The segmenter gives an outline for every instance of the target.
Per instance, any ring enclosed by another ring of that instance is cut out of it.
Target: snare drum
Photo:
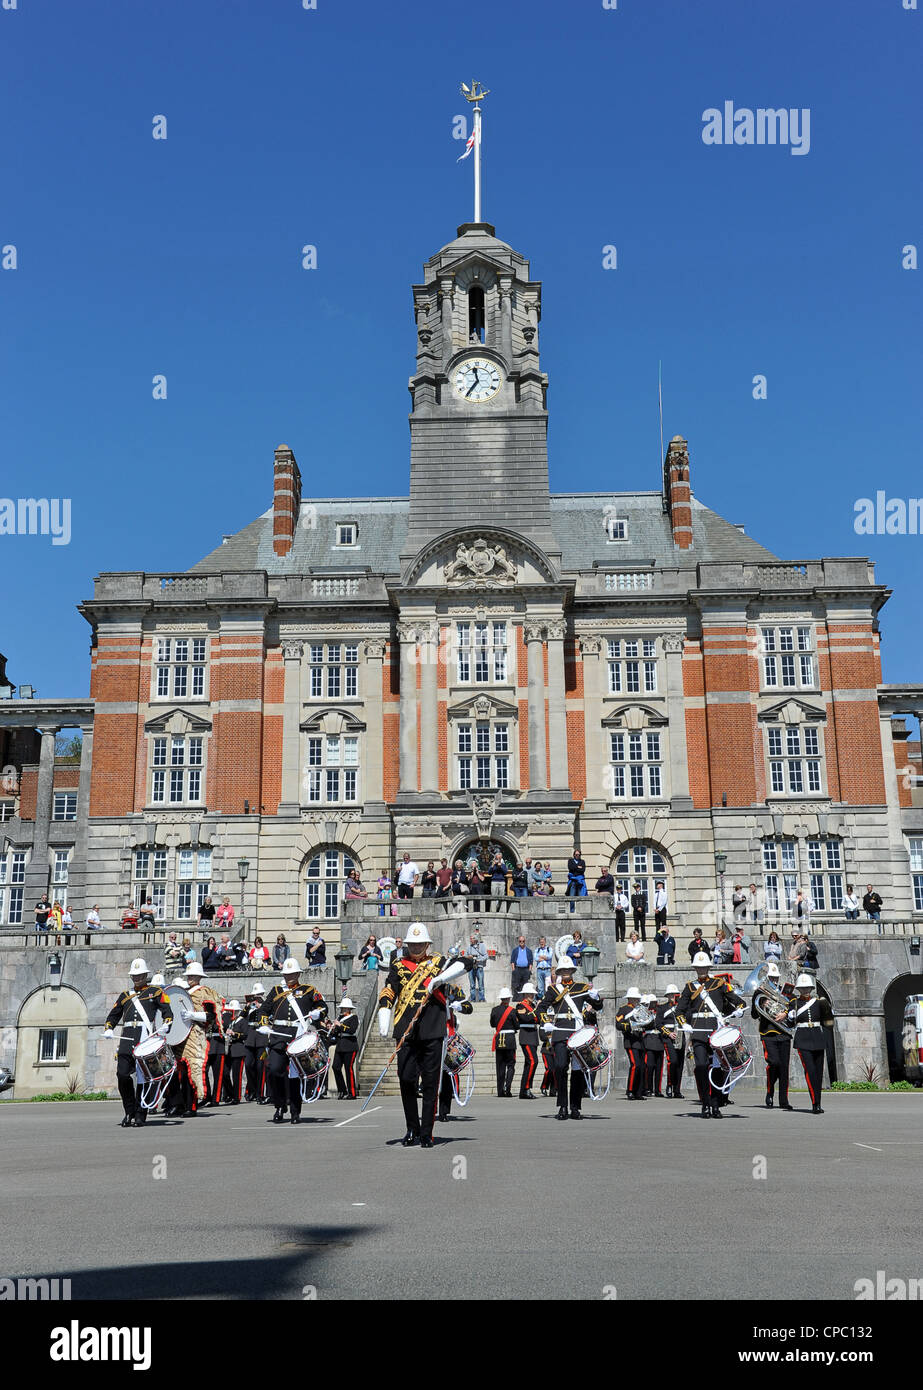
[[[163,1037],[153,1036],[142,1041],[133,1048],[133,1055],[144,1083],[156,1083],[170,1076],[175,1066],[174,1053]]]
[[[572,1063],[578,1061],[583,1070],[592,1073],[606,1066],[610,1059],[610,1055],[596,1027],[586,1026],[575,1031],[567,1040],[567,1046],[571,1054]]]
[[[746,1067],[751,1062],[751,1054],[744,1043],[740,1029],[732,1026],[726,1026],[718,1029],[709,1036],[709,1043],[717,1057],[719,1064],[730,1073]]]
[[[444,1060],[444,1069],[451,1074],[456,1074],[463,1070],[471,1061],[475,1054],[475,1048],[459,1033],[457,1033],[447,1041]]]
[[[328,1064],[328,1055],[326,1046],[315,1031],[308,1031],[288,1043],[286,1050],[290,1063],[290,1076],[292,1067],[299,1078],[308,1082],[326,1071]]]

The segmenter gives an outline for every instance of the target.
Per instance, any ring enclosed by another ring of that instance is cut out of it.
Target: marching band
[[[113,1039],[120,1025],[116,1072],[125,1128],[143,1126],[149,1113],[162,1105],[166,1115],[192,1117],[202,1105],[239,1104],[245,1077],[245,1101],[274,1104],[273,1123],[301,1123],[302,1107],[326,1096],[328,1067],[332,1066],[339,1099],[356,1099],[360,1017],[352,1000],[344,996],[333,1020],[322,994],[301,979],[301,962],[290,956],[281,967],[282,980],[267,993],[261,983],[249,985],[243,1001],[225,1001],[202,980],[203,970],[194,962],[169,987],[138,957],[130,965],[131,988],[121,993],[107,1017],[103,1037]],[[707,953],[692,956],[696,977],[681,990],[668,983],[662,1000],[632,985],[614,1014],[614,1029],[622,1035],[627,1061],[626,1099],[667,1098],[683,1101],[682,1078],[689,1051],[702,1118],[721,1118],[733,1087],[750,1071],[753,1059],[735,1022],[749,1005],[763,1051],[766,1108],[789,1111],[789,1071],[792,1046],[801,1060],[813,1113],[820,1115],[824,1059],[835,1020],[831,1007],[808,972],[780,988],[778,964],[761,964],[736,993],[730,974],[714,973]],[[435,953],[427,926],[415,922],[391,960],[379,998],[378,1023],[381,1037],[394,1036],[395,1049],[365,1106],[395,1060],[406,1124],[402,1146],[433,1147],[433,1121],[449,1119],[453,1099],[466,1106],[473,1089],[473,1048],[460,1032],[459,1019],[474,1009],[457,982],[475,966],[473,958]],[[592,983],[577,983],[575,959],[564,953],[555,962],[551,981],[539,1001],[533,984],[525,983],[517,1001],[506,987],[490,1015],[498,1097],[511,1097],[518,1042],[522,1057],[519,1099],[530,1099],[539,1056],[544,1060],[543,1095],[555,1092],[558,1120],[581,1119],[583,1098],[598,1102],[608,1094],[613,1058],[597,1027],[604,1000]]]

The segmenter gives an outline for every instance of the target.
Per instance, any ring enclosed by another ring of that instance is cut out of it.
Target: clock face
[[[493,362],[483,357],[469,357],[459,363],[454,372],[452,380],[456,393],[465,400],[480,403],[492,399],[498,392],[502,384],[501,372]]]

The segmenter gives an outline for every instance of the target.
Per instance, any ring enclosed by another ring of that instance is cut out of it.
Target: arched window
[[[343,900],[345,880],[351,869],[361,867],[350,855],[330,846],[319,851],[307,861],[304,872],[305,886],[305,915],[307,919],[329,920],[338,918],[341,914],[341,904]]]
[[[672,904],[672,896],[668,862],[661,851],[653,846],[638,843],[623,848],[616,857],[611,870],[618,886],[620,882],[630,897],[635,890],[635,884],[640,883],[642,892],[646,893],[649,913],[653,914],[655,883],[663,881],[668,895],[668,903]]]
[[[483,343],[485,339],[485,297],[483,288],[474,284],[468,291],[468,328],[469,342],[478,342]]]

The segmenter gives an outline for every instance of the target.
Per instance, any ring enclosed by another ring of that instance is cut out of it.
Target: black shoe
[[[284,1122],[285,1115],[284,1110],[277,1108],[272,1117],[272,1123],[276,1124]]]
[[[654,1098],[665,1098],[663,1092],[655,1092],[654,1094]]]
[[[132,1127],[133,1123],[133,1115],[126,1112],[120,1124],[120,1127]]]
[[[568,1117],[568,1110],[564,1107],[559,1107],[557,1113],[556,1118],[559,1120],[566,1120]]]
[[[146,1114],[139,1113],[135,1115],[133,1123],[135,1127],[142,1127],[145,1125],[147,1118]]]
[[[676,1099],[681,1100],[685,1099],[683,1093],[676,1091],[673,1094],[672,1098]]]
[[[765,1100],[765,1107],[768,1109],[772,1109],[774,1104],[772,1096],[767,1096]]]
[[[339,1102],[347,1098],[347,1092],[338,1092],[336,1098]]]
[[[419,1146],[422,1148],[429,1149],[434,1147],[434,1140],[432,1136],[422,1136],[419,1141]]]
[[[420,1144],[420,1135],[411,1131],[408,1131],[400,1142],[402,1147],[411,1147]]]
[[[712,1106],[712,1118],[723,1118],[720,1106]]]
[[[570,1112],[570,1118],[579,1120],[583,1118],[582,1113],[579,1109],[571,1108],[569,1114]]]
[[[448,1121],[449,1115],[445,1113],[440,1113],[437,1117],[438,1121],[443,1123]]]
[[[780,1110],[791,1111],[795,1110],[793,1106],[787,1102],[784,1103],[780,1102],[779,1107]]]
[[[294,1125],[300,1124],[302,1122],[300,1113],[293,1113],[290,1118],[290,1123]]]
[[[712,1116],[712,1112],[711,1107],[707,1105],[702,1105],[701,1116],[703,1118],[709,1118]]]
[[[666,1098],[673,1098],[673,1088],[668,1086],[665,1093]]]
[[[518,1095],[520,1099],[526,1099],[531,1100],[536,1098],[530,1090],[526,1092],[522,1092]]]
[[[825,1113],[819,1104],[812,1107],[812,1113],[819,1114]]]

